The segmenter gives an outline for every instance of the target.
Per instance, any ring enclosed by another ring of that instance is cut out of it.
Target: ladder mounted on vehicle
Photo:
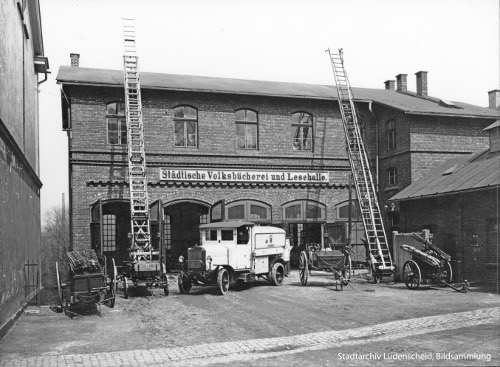
[[[138,63],[138,57],[136,51],[135,28],[134,19],[122,18],[124,35],[124,79],[126,114],[128,158],[128,168],[131,211],[131,220],[132,242],[131,251],[135,260],[151,260],[153,255],[151,243],[147,186],[142,109],[139,68]]]
[[[369,165],[368,159],[358,122],[357,112],[352,91],[344,66],[343,52],[340,48],[337,54],[333,54],[328,50],[338,93],[338,101],[342,118],[344,131],[346,139],[346,146],[352,174],[362,216],[366,240],[368,244],[370,261],[375,279],[383,273],[392,273],[394,268],[388,244],[376,191]]]

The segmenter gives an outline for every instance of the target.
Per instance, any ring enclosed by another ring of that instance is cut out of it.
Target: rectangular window
[[[387,150],[391,150],[396,148],[396,129],[395,120],[391,120],[386,123],[387,139]]]
[[[298,112],[291,115],[292,124],[292,138],[293,136],[292,146],[293,150],[303,150],[308,151],[312,150],[313,123],[313,119],[311,114],[304,112]]]
[[[197,109],[187,106],[179,106],[174,109],[174,133],[175,147],[197,147]]]
[[[257,113],[254,111],[246,109],[242,109],[235,112],[236,125],[236,145],[238,149],[258,149],[258,124]]]
[[[103,215],[103,252],[111,252],[116,250],[116,215]]]
[[[212,241],[217,241],[217,230],[210,230],[210,235],[209,240]]]
[[[391,186],[397,185],[397,169],[395,168],[389,168],[388,171],[388,185]]]
[[[232,241],[233,239],[233,230],[221,230],[221,240],[224,241]]]

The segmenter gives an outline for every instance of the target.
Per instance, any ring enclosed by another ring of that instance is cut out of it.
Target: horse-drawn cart
[[[69,260],[69,270],[66,282],[63,283],[58,262],[56,262],[56,267],[57,287],[60,305],[63,312],[71,317],[82,315],[75,311],[80,311],[93,306],[97,306],[99,313],[101,304],[106,303],[112,308],[114,307],[117,287],[117,274],[114,259],[110,262],[111,274],[107,274],[106,267],[106,259],[103,255],[98,255],[92,250],[79,252],[73,251],[66,253]]]
[[[413,232],[413,237],[424,245],[422,251],[410,245],[401,245],[401,248],[412,255],[412,259],[405,262],[403,266],[403,278],[406,286],[410,289],[417,289],[425,278],[432,280],[440,287],[449,287],[464,293],[469,290],[469,284],[466,280],[460,289],[451,283],[453,276],[452,268],[450,262],[452,257],[427,240],[421,237],[417,234]]]
[[[344,286],[349,284],[351,273],[351,262],[348,248],[342,251],[328,248],[323,250],[319,244],[306,244],[306,249],[300,253],[299,262],[299,270],[300,280],[302,285],[307,285],[309,275],[311,275],[311,270],[327,271],[332,272],[336,281],[336,286],[339,286],[342,291]]]

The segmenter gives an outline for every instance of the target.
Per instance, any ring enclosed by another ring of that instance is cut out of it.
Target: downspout
[[[375,172],[376,180],[376,189],[377,195],[379,192],[379,128],[378,121],[376,121],[375,127],[376,135],[375,133],[376,143],[376,149],[375,164],[375,168],[376,174]],[[368,107],[371,114],[375,117],[375,115],[372,109],[372,101],[368,102]]]

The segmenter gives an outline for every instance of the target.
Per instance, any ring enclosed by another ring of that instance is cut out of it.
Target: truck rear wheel
[[[229,275],[228,271],[224,268],[220,268],[218,272],[217,283],[219,287],[219,291],[221,295],[226,295],[229,289]]]
[[[282,264],[280,263],[277,263],[273,264],[272,269],[269,275],[269,280],[272,285],[278,286],[282,284],[283,283],[284,275],[284,268]]]

